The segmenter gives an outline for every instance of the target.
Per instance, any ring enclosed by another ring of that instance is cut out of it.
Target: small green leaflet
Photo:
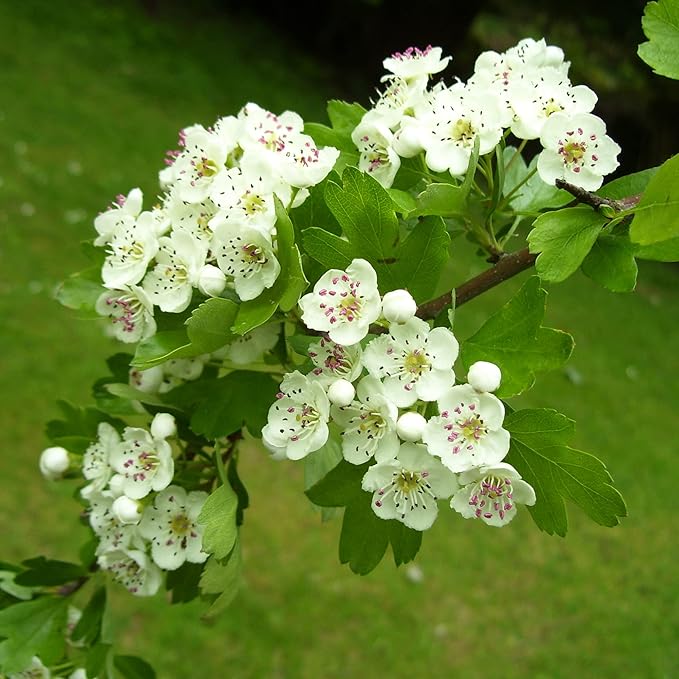
[[[59,287],[56,293],[56,299],[64,306],[71,309],[76,310],[87,315],[87,317],[97,318],[101,317],[94,311],[97,300],[105,291],[100,281],[94,280],[87,275],[89,272],[73,275],[66,279]],[[100,277],[100,268],[95,274]]]
[[[634,255],[634,247],[626,237],[606,235],[600,235],[582,264],[582,271],[590,278],[604,287],[614,292],[629,292],[635,289],[638,270]]]
[[[56,586],[71,582],[85,575],[85,569],[80,565],[62,561],[48,559],[42,556],[23,561],[22,564],[27,570],[22,572],[15,577],[15,582],[20,585],[29,587],[42,586]]]
[[[662,164],[649,182],[638,204],[633,210],[634,216],[630,229],[630,237],[632,241],[641,245],[647,245],[674,238],[679,236],[679,153]]]
[[[654,73],[674,79],[679,79],[679,0],[660,0],[656,2],[650,2],[646,5],[642,22],[643,31],[649,41],[639,45],[638,54],[641,59],[654,69]]]
[[[46,437],[55,445],[62,446],[72,453],[80,454],[85,452],[91,443],[96,440],[99,422],[105,421],[114,426],[122,427],[123,422],[106,414],[98,409],[90,407],[81,408],[76,407],[65,401],[57,401],[57,405],[62,413],[62,418],[49,421],[46,426]]]
[[[541,287],[539,276],[533,276],[527,280],[515,296],[493,315],[486,322],[472,337],[462,343],[461,360],[466,368],[478,360],[490,361],[497,364],[502,370],[502,382],[497,394],[504,398],[517,395],[533,386],[536,373],[557,369],[567,361],[573,349],[573,340],[571,336],[561,331],[540,326],[544,317],[547,292]]]
[[[322,507],[345,507],[339,546],[340,563],[348,563],[354,573],[365,575],[372,571],[380,562],[389,544],[391,544],[395,562],[397,566],[412,560],[416,555],[421,543],[421,535],[394,520],[384,520],[378,517],[372,509],[372,493],[362,490],[361,481],[368,468],[368,464],[357,466],[342,460],[326,474],[326,476],[305,492],[313,503]]]
[[[238,311],[238,304],[230,300],[219,298],[211,298],[204,302],[194,310],[186,323],[188,337],[191,343],[192,349],[200,354],[213,352],[227,344],[235,338],[231,329]]]
[[[636,246],[634,254],[636,258],[640,259],[667,262],[675,262],[679,261],[679,236],[674,238],[643,246]]]
[[[238,533],[236,525],[236,513],[238,505],[238,499],[232,488],[227,485],[221,485],[215,489],[207,499],[198,517],[198,523],[204,526],[203,541],[203,547],[206,552],[214,555],[216,559],[224,559],[232,550]]]
[[[97,642],[102,636],[102,630],[106,609],[106,587],[102,586],[94,592],[91,598],[84,609],[79,620],[73,629],[71,636],[73,641],[78,641],[83,640],[85,644],[90,645]]]
[[[516,212],[537,213],[546,208],[559,208],[573,201],[573,197],[566,191],[544,182],[536,171],[537,165],[537,156],[535,156],[528,167],[525,174],[519,179],[524,179],[527,174],[533,173],[530,177],[512,196],[509,203]],[[512,186],[507,186],[509,192],[517,187],[518,181]],[[513,170],[508,176],[515,177]]]
[[[238,537],[228,558],[220,561],[212,557],[207,562],[200,583],[200,588],[204,597],[212,601],[211,606],[202,617],[205,620],[211,620],[228,607],[235,597],[241,585],[242,571],[242,558],[240,544]],[[209,595],[219,595],[214,597]]]
[[[29,665],[33,656],[39,656],[46,665],[51,665],[61,658],[64,652],[65,643],[63,630],[66,624],[68,599],[64,597],[43,596],[34,600],[19,603],[0,610],[0,637],[6,637],[0,644],[0,669],[9,674],[21,672]]]
[[[658,170],[658,167],[643,170],[620,177],[602,186],[595,194],[599,196],[616,200],[627,198],[643,193],[649,182]]]
[[[155,679],[156,674],[151,665],[144,660],[135,656],[121,655],[115,655],[113,662],[115,667],[125,679]]]
[[[540,253],[536,261],[536,269],[540,276],[547,281],[556,282],[563,281],[576,271],[596,241],[601,230],[607,221],[606,217],[589,207],[574,207],[546,213],[536,219],[528,236],[530,253]]]
[[[535,506],[528,508],[537,526],[546,533],[565,536],[568,526],[565,499],[574,502],[596,523],[610,527],[618,525],[620,517],[626,516],[626,508],[623,498],[613,486],[611,477],[602,462],[590,454],[570,448],[567,444],[574,431],[574,423],[557,411],[546,409],[528,409],[509,413],[505,419],[504,426],[511,434],[510,451],[506,459],[536,491],[537,500]]]

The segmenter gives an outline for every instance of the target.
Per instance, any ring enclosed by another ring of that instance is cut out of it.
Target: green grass
[[[555,407],[578,421],[577,445],[601,456],[628,501],[630,515],[618,529],[599,528],[573,509],[570,534],[565,540],[538,533],[526,512],[501,532],[445,513],[426,537],[418,561],[424,580],[417,585],[387,560],[369,577],[359,578],[337,563],[338,521],[322,525],[303,496],[300,465],[270,462],[256,450],[243,458],[242,472],[253,498],[243,530],[245,586],[230,610],[211,627],[199,623],[199,605],[168,607],[161,597],[137,601],[114,587],[115,626],[125,650],[147,657],[164,677],[410,677],[451,676],[672,678],[679,671],[675,501],[679,433],[676,342],[679,295],[675,268],[643,266],[637,293],[613,296],[579,275],[550,291],[548,323],[574,333],[577,343],[570,372],[548,375],[517,404]],[[44,484],[37,471],[37,456],[45,444],[42,424],[56,413],[55,398],[84,402],[114,344],[102,337],[96,323],[78,321],[51,298],[58,281],[84,265],[77,242],[91,234],[90,222],[115,194],[140,184],[151,197],[164,149],[173,147],[178,128],[195,121],[207,123],[252,99],[274,110],[293,108],[306,117],[321,119],[325,99],[335,95],[330,72],[303,59],[293,47],[260,26],[195,11],[149,20],[133,4],[100,5],[83,1],[69,3],[25,2],[0,4],[0,385],[4,450],[0,464],[3,559],[18,559],[42,553],[73,559],[84,531],[76,526],[77,506],[70,499],[70,486]],[[466,305],[457,315],[458,335],[465,338],[522,282],[517,279]],[[460,281],[479,265],[458,266]]]

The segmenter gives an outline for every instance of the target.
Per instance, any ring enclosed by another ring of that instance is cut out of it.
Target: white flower
[[[150,427],[151,434],[154,439],[164,439],[169,438],[175,435],[177,431],[176,422],[174,416],[169,413],[162,413],[162,412],[155,415]]]
[[[291,137],[297,133],[301,133],[304,126],[302,118],[294,112],[287,111],[277,116],[254,103],[249,103],[238,113],[238,119],[243,123],[243,132],[240,138],[240,143],[247,153],[248,150],[265,150],[271,153],[277,153],[282,151]]]
[[[208,558],[208,554],[202,551],[202,541],[203,527],[196,521],[208,496],[206,492],[196,491],[188,493],[182,487],[172,485],[156,496],[153,507],[147,509],[139,526],[140,534],[151,542],[151,551],[154,562],[163,570],[176,570],[186,561],[193,563],[202,563]]]
[[[393,147],[393,135],[387,126],[382,124],[378,121],[374,123],[362,121],[352,132],[352,140],[358,149],[360,154],[358,167],[362,171],[371,175],[385,188],[391,187],[401,164],[401,159]]]
[[[49,447],[42,451],[39,462],[39,466],[42,476],[49,480],[56,480],[62,477],[68,469],[70,465],[70,460],[68,451],[64,448],[59,446]]]
[[[276,257],[269,237],[256,229],[231,223],[221,222],[214,226],[215,232],[213,247],[220,269],[228,276],[233,277],[236,292],[241,300],[247,301],[258,297],[265,289],[273,286],[280,272],[280,265]]]
[[[421,117],[427,129],[420,139],[426,152],[425,161],[428,167],[435,172],[449,171],[453,176],[463,175],[467,170],[476,139],[479,138],[479,155],[485,155],[494,149],[502,136],[502,114],[499,100],[492,92],[473,88],[467,88],[460,82],[447,89],[440,91],[435,97],[430,113]]]
[[[112,469],[110,465],[110,458],[111,452],[120,442],[120,437],[117,431],[108,422],[99,422],[97,431],[98,439],[88,447],[83,456],[82,465],[82,474],[90,483],[81,490],[81,495],[86,498],[90,497],[94,492],[99,493],[105,488],[112,474]]]
[[[484,361],[478,361],[470,366],[467,378],[468,383],[478,392],[494,392],[499,388],[501,381],[501,372],[499,367],[495,364]]]
[[[299,301],[299,305],[302,310],[302,320],[308,328],[326,332],[334,342],[344,345],[356,344],[367,335],[370,324],[378,318],[381,310],[381,302],[377,284],[377,276],[371,265],[364,259],[354,259],[345,271],[333,269],[327,272],[316,282],[312,293],[305,294]]]
[[[398,409],[385,395],[381,384],[375,378],[368,376],[359,382],[357,392],[358,400],[345,407],[334,406],[331,411],[333,420],[341,427],[342,451],[344,458],[352,464],[362,464],[373,457],[379,462],[395,458],[398,451],[399,442],[396,430],[396,420],[398,416]]]
[[[163,312],[178,313],[185,310],[190,304],[194,286],[197,287],[201,272],[206,260],[207,247],[184,230],[172,231],[171,237],[164,237],[159,240],[160,248],[156,257],[156,265],[144,278],[142,286],[152,303],[158,306]]]
[[[174,472],[174,463],[170,446],[164,439],[154,439],[149,432],[143,429],[134,427],[127,427],[123,434],[123,440],[110,451],[110,463],[114,470],[123,476],[125,480],[122,486],[124,494],[133,499],[141,499],[153,491],[160,491],[167,487],[171,482]]]
[[[414,317],[417,310],[417,305],[411,294],[406,290],[393,290],[384,295],[382,301],[382,312],[385,318],[391,323],[403,323]]]
[[[299,134],[291,137],[283,151],[279,155],[277,169],[279,175],[282,179],[293,187],[302,188],[308,188],[321,182],[333,168],[340,154],[339,149],[329,146],[318,149],[311,136]]]
[[[280,324],[273,323],[261,326],[235,340],[212,354],[214,358],[227,360],[231,363],[237,365],[244,365],[261,362],[265,354],[272,350],[278,342],[281,329]]]
[[[116,200],[112,207],[99,215],[95,218],[94,225],[98,235],[94,242],[96,246],[104,245],[110,240],[116,232],[125,230],[132,227],[141,211],[143,198],[143,194],[139,188],[135,188],[130,191],[127,197],[121,195],[117,196]]]
[[[621,150],[619,145],[606,135],[605,122],[596,116],[586,113],[570,116],[564,113],[555,113],[546,121],[539,139],[544,148],[538,157],[537,167],[539,175],[545,183],[553,185],[556,179],[561,179],[574,184],[586,190],[595,191],[603,184],[603,176],[614,171],[618,166],[617,157]]]
[[[158,388],[158,393],[165,393],[187,381],[192,381],[198,379],[204,370],[205,364],[209,358],[209,353],[203,355],[186,359],[173,359],[162,364],[163,376],[160,386]]]
[[[144,212],[139,216],[134,225],[115,232],[109,244],[109,253],[102,268],[102,277],[105,287],[113,289],[119,289],[124,286],[136,284],[142,279],[150,262],[155,256],[158,250],[158,243],[155,216],[150,212]]]
[[[158,567],[154,564],[145,552],[133,549],[122,549],[107,552],[99,556],[97,562],[101,569],[112,573],[115,580],[121,584],[132,594],[136,596],[154,596],[159,589],[162,579],[162,574]]]
[[[489,525],[498,527],[508,524],[517,513],[516,504],[522,504],[532,506],[536,501],[534,489],[522,479],[518,472],[508,463],[499,463],[491,466],[485,466],[464,472],[458,477],[461,487],[452,498],[450,506],[465,518],[477,518]]]
[[[510,435],[502,426],[505,412],[502,402],[492,394],[476,392],[469,384],[454,386],[438,400],[440,416],[431,418],[424,431],[422,439],[431,454],[441,458],[444,465],[454,472],[463,472],[475,467],[497,464],[505,457],[509,449]]]
[[[449,56],[442,58],[442,48],[429,45],[423,49],[415,47],[410,47],[403,52],[396,52],[383,61],[384,68],[397,76],[408,80],[413,79],[426,78],[431,75],[438,73],[445,69],[451,59]]]
[[[108,491],[106,495],[99,493],[92,494],[88,499],[90,503],[89,518],[89,523],[99,540],[96,550],[97,555],[116,550],[123,550],[129,548],[144,548],[136,526],[131,524],[124,524],[120,522],[112,510],[114,499]]]
[[[349,345],[345,346],[336,343],[329,339],[324,337],[317,342],[310,344],[308,348],[308,354],[315,367],[312,371],[314,378],[326,387],[338,379],[342,379],[352,382],[359,377],[363,369],[362,358],[362,350],[360,344]]]
[[[329,401],[324,389],[318,382],[310,380],[299,372],[296,371],[285,376],[275,403],[270,408],[268,414],[268,422],[262,430],[263,441],[272,452],[284,452],[289,459],[297,460],[322,447],[328,439]]]
[[[372,508],[376,515],[383,519],[395,519],[415,530],[422,531],[431,527],[438,514],[437,499],[450,497],[458,488],[455,476],[438,461],[429,454],[423,444],[405,443],[400,446],[397,457],[370,467],[363,478],[362,489],[373,492]]]
[[[225,164],[228,155],[235,146],[235,142],[229,143],[224,137],[201,128],[197,127],[185,135],[185,143],[184,150],[174,163],[173,167],[174,177],[174,187],[180,199],[190,203],[200,203],[206,200],[210,195],[215,178],[225,170]]]
[[[119,289],[106,291],[98,299],[95,305],[95,310],[99,315],[108,317],[111,323],[110,328],[115,338],[126,343],[135,343],[154,335],[157,327],[154,318],[153,306],[143,289],[135,285],[130,286],[123,286]]]
[[[425,96],[426,79],[408,80],[394,76],[388,78],[386,87],[372,107],[363,117],[361,123],[385,126],[393,130],[397,128],[405,115],[412,112],[422,101]]]
[[[83,668],[77,668],[76,670],[69,675],[68,679],[88,679],[88,677],[85,669]]]
[[[207,199],[199,203],[188,203],[180,199],[175,191],[165,202],[165,209],[174,231],[185,231],[208,247],[213,239],[213,232],[209,225],[210,220],[214,217],[218,210],[212,201]]]
[[[46,667],[38,656],[34,656],[31,660],[30,664],[22,671],[10,674],[7,675],[7,679],[51,679],[51,671]]]
[[[454,384],[455,377],[452,367],[458,355],[459,346],[452,332],[445,328],[430,329],[428,323],[418,318],[413,318],[401,325],[392,323],[388,335],[383,335],[372,340],[365,349],[363,360],[368,372],[378,378],[384,378],[384,392],[398,407],[409,407],[419,399],[426,401],[434,401]]]
[[[163,380],[163,368],[161,364],[144,370],[140,370],[136,368],[131,368],[129,372],[129,384],[139,390],[145,393],[156,393],[158,390]]]

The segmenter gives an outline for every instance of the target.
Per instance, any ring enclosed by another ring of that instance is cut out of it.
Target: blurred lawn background
[[[616,529],[599,528],[573,509],[570,534],[565,540],[538,533],[526,511],[507,529],[496,531],[445,512],[426,537],[417,562],[422,578],[418,583],[387,559],[367,578],[356,577],[337,562],[338,521],[322,526],[302,494],[301,467],[251,455],[241,465],[252,499],[243,530],[245,587],[224,617],[209,627],[199,622],[199,605],[169,607],[162,599],[136,600],[114,587],[115,624],[123,649],[151,660],[161,677],[412,677],[449,676],[665,678],[679,676],[679,590],[677,579],[676,499],[679,431],[678,271],[670,266],[643,265],[635,294],[613,296],[579,275],[550,291],[548,323],[575,334],[577,347],[567,371],[547,376],[515,405],[555,407],[578,421],[577,446],[604,459],[629,505],[630,516]],[[70,486],[44,484],[36,468],[46,420],[56,415],[55,398],[88,403],[90,385],[103,371],[105,357],[117,349],[92,322],[78,321],[52,299],[57,282],[85,265],[78,241],[92,236],[91,220],[116,195],[138,185],[152,198],[165,149],[174,147],[178,129],[195,121],[207,124],[253,100],[276,112],[290,107],[309,119],[323,120],[325,99],[339,96],[336,73],[310,59],[274,30],[248,16],[203,12],[203,5],[148,14],[135,3],[43,2],[0,3],[0,392],[5,450],[0,460],[2,559],[15,560],[41,554],[73,560],[85,532],[76,526],[77,506],[69,499]],[[457,315],[457,335],[464,340],[523,280],[515,280],[466,306]],[[453,284],[469,277],[480,263],[459,263]]]

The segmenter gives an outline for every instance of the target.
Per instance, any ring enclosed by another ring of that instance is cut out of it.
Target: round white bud
[[[164,377],[163,367],[159,366],[155,366],[145,370],[140,370],[136,368],[132,368],[129,372],[129,381],[130,385],[145,393],[156,393],[160,387]]]
[[[39,462],[39,467],[42,474],[46,479],[53,480],[60,479],[70,466],[69,453],[65,448],[57,446],[45,449],[41,454]]]
[[[401,289],[392,291],[385,294],[382,303],[382,311],[385,318],[389,321],[395,323],[404,323],[415,316],[417,309],[417,305],[411,294],[407,291]]]
[[[501,382],[501,371],[499,367],[492,363],[484,361],[478,361],[471,365],[469,369],[467,379],[469,384],[478,392],[493,392],[497,390]]]
[[[338,379],[330,385],[327,395],[330,402],[337,406],[348,406],[353,400],[355,396],[355,389],[352,383],[344,379]]]
[[[402,440],[409,442],[416,442],[420,440],[427,422],[425,418],[420,414],[416,412],[406,412],[398,418],[396,425],[396,429],[397,433]]]
[[[398,132],[394,136],[392,145],[397,154],[404,158],[410,158],[415,156],[424,150],[422,142],[423,134],[418,124],[410,124],[402,125]]]
[[[222,270],[215,266],[211,265],[204,265],[199,273],[198,284],[199,290],[208,297],[218,296],[224,289],[226,285],[226,277]]]
[[[151,425],[151,434],[154,439],[165,439],[175,435],[177,430],[175,419],[170,413],[158,413],[154,418]]]
[[[122,524],[137,524],[141,520],[143,509],[141,503],[124,495],[122,495],[114,500],[112,504],[111,510],[116,519]]]

